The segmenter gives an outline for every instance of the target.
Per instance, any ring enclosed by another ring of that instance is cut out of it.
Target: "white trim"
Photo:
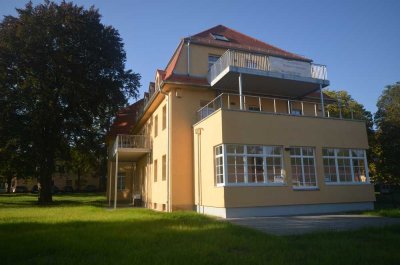
[[[329,182],[325,181],[326,186],[327,185],[357,185],[370,184],[369,174],[368,170],[368,166],[366,156],[366,150],[361,148],[337,148],[323,147],[322,150],[322,156],[323,170],[324,180],[325,178],[325,168],[324,159],[333,159],[335,160],[336,172],[336,182]],[[351,182],[347,181],[341,181],[340,178],[339,170],[338,159],[345,159],[349,160],[352,180]],[[359,181],[355,182],[354,169],[353,160],[363,160],[364,162],[364,167],[366,180],[365,182]],[[363,151],[363,156],[361,157],[355,156],[357,157],[353,157],[352,152],[355,150],[359,150]],[[328,149],[326,150],[332,149],[334,150],[334,154],[333,156],[327,155],[325,156],[323,155],[324,149]],[[349,154],[348,156],[338,156],[338,152],[341,150],[346,150],[350,153]]]

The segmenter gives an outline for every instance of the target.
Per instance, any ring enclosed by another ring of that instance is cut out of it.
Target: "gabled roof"
[[[310,62],[313,60],[304,57],[284,50],[239,32],[222,25],[219,25],[212,28],[206,30],[195,35],[185,38],[185,40],[189,40],[194,43],[212,46],[230,49],[236,49],[250,52],[263,53],[270,55],[273,55],[289,59],[300,60]],[[215,34],[225,36],[229,41],[218,40],[214,38]]]
[[[108,131],[107,138],[109,139],[114,137],[118,134],[130,134],[132,129],[136,122],[136,118],[141,108],[143,108],[144,103],[144,99],[143,98],[127,107],[122,109],[118,112],[109,132]]]

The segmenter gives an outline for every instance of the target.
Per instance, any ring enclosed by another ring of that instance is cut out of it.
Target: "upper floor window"
[[[157,114],[154,118],[154,137],[157,137],[158,135],[158,116]]]
[[[220,56],[214,55],[209,55],[208,58],[208,68],[210,69],[213,64],[217,61],[219,60]]]
[[[366,157],[365,150],[357,149],[345,149],[323,148],[324,179],[327,184],[344,183],[362,183],[368,182]]]
[[[166,105],[164,105],[162,109],[162,129],[163,131],[166,127]]]

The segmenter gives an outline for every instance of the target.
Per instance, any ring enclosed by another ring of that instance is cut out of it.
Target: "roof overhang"
[[[298,98],[303,97],[315,91],[328,86],[329,84],[329,80],[324,80],[312,78],[274,72],[263,71],[255,69],[244,68],[233,66],[228,66],[225,70],[220,73],[215,79],[211,81],[211,86],[216,89],[223,91],[239,91],[239,76],[241,73],[242,79],[242,87],[243,93],[250,93],[255,94],[277,96],[281,97]]]

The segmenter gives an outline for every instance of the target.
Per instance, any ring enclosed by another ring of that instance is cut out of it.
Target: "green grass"
[[[108,210],[103,207],[104,197],[93,194],[89,195],[55,195],[55,206],[36,206],[36,197],[28,195],[10,196],[0,194],[0,264],[113,264],[268,264],[387,264],[399,264],[400,254],[398,250],[400,239],[400,226],[395,226],[344,232],[321,232],[298,236],[289,236],[279,237],[236,226],[226,222],[189,212],[182,212],[166,214],[143,209],[120,209],[116,211]]]
[[[380,216],[389,217],[400,218],[400,193],[399,191],[395,191],[389,194],[382,194],[378,192],[375,193],[376,197],[375,210],[371,211],[364,212],[364,214],[369,215]]]

